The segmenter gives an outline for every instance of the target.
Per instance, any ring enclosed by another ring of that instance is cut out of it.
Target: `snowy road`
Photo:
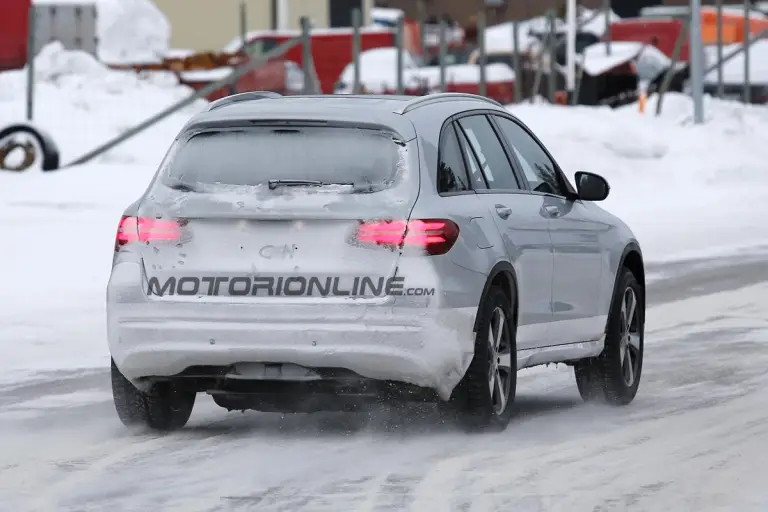
[[[768,260],[744,257],[734,260],[659,266],[652,270],[664,278],[649,284],[648,332],[643,380],[637,400],[629,408],[611,409],[581,403],[570,368],[538,368],[520,373],[516,419],[503,434],[469,436],[439,425],[430,410],[407,422],[401,413],[370,418],[362,429],[355,429],[355,417],[346,415],[287,416],[227,413],[202,396],[188,429],[166,436],[131,433],[120,426],[113,409],[105,370],[58,374],[56,383],[27,381],[21,386],[0,388],[0,501],[2,510],[33,511],[247,510],[270,511],[487,511],[730,510],[768,510],[768,491],[762,471],[768,456]]]

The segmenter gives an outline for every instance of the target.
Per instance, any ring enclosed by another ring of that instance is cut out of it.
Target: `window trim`
[[[553,164],[558,181],[565,194],[556,194],[532,190],[526,177],[524,180],[525,186],[525,190],[531,194],[554,197],[569,200],[578,200],[578,195],[565,175],[558,163],[540,140],[524,123],[512,116],[499,111],[494,111],[489,117],[493,118],[496,116],[509,120],[515,124],[531,137],[538,146]],[[518,161],[510,142],[503,136],[503,143],[513,155],[516,161]],[[496,120],[492,118],[492,124],[503,134],[503,130]]]
[[[474,183],[472,182],[474,191],[477,193],[483,193],[488,190],[490,190],[487,178],[482,170],[482,166],[476,153],[476,152],[462,127],[455,121],[454,126],[457,133],[457,136],[460,140],[460,147],[462,155],[465,160],[465,164],[468,174],[470,165],[467,159],[472,159],[476,166],[480,170],[484,188],[480,189],[474,187]],[[469,150],[472,154],[466,154],[465,145]]]
[[[528,192],[527,185],[527,180],[521,180],[520,174],[518,168],[519,164],[516,159],[512,159],[504,138],[495,124],[490,118],[489,114],[495,111],[483,109],[479,110],[466,111],[456,115],[455,120],[457,128],[462,133],[474,155],[475,161],[479,166],[480,161],[469,139],[460,123],[461,119],[474,116],[484,117],[489,124],[506,157],[518,187],[517,189],[499,188],[491,188],[484,173],[482,173],[487,188],[477,191],[478,193],[489,194],[502,194]]]
[[[438,141],[437,164],[435,178],[435,189],[439,197],[448,197],[462,195],[473,194],[477,193],[475,189],[467,168],[467,164],[457,131],[452,117],[449,117],[442,125]],[[442,160],[444,136],[448,130],[452,130],[456,139],[459,144],[459,151],[463,170],[469,189],[464,191],[444,192],[440,192],[438,186],[438,177],[437,175],[440,171],[440,163]]]

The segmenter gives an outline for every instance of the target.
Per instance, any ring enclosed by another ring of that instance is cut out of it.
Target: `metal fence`
[[[718,0],[718,38],[716,62],[703,70],[701,32],[691,20],[700,20],[700,12],[697,6],[698,0],[692,0],[693,6],[684,17],[686,21],[674,48],[671,66],[654,92],[658,92],[657,115],[662,111],[663,98],[676,76],[675,67],[680,57],[684,42],[688,39],[691,50],[691,90],[697,105],[696,120],[701,123],[701,97],[703,93],[702,77],[715,71],[718,78],[714,93],[721,97],[727,95],[728,85],[723,78],[723,65],[744,53],[744,82],[740,84],[742,101],[751,102],[753,85],[750,79],[750,47],[767,35],[766,29],[754,35],[744,44],[725,52],[722,37],[722,0]],[[304,93],[313,92],[314,65],[311,46],[311,27],[308,18],[301,17],[301,35],[261,55],[255,55],[224,78],[208,85],[133,128],[76,159],[67,165],[83,164],[97,157],[197,100],[223,88],[230,87],[249,72],[262,66],[267,61],[281,56],[298,44],[303,48]],[[556,102],[556,94],[562,86],[556,78],[555,44],[557,36],[555,11],[547,14],[548,29],[543,36],[535,62],[530,62],[529,55],[519,48],[519,22],[511,22],[511,39],[513,46],[509,61],[514,73],[514,101],[519,102],[540,95],[552,102]],[[483,10],[477,15],[477,63],[480,79],[479,94],[486,94],[488,85],[486,78],[487,54],[485,44],[486,19]],[[396,63],[394,93],[403,94],[406,89],[404,77],[404,49],[405,38],[404,21],[401,17],[395,27]],[[354,65],[352,92],[359,92],[364,88],[360,71],[361,39],[361,14],[357,9],[353,15],[353,45],[351,59]],[[448,63],[447,26],[441,21],[438,31],[439,37],[437,61],[439,69],[439,82],[437,90],[426,92],[443,92],[450,84],[447,74]],[[34,91],[34,58],[29,58],[28,119],[32,120]],[[578,73],[572,87],[571,103],[577,100],[582,73]],[[750,34],[751,12],[745,7],[744,32]],[[603,38],[606,54],[611,52],[611,35],[609,29]],[[34,21],[31,21],[30,56],[35,54]],[[592,21],[595,17],[578,22],[577,30]],[[607,1],[605,10],[594,15],[605,14],[607,21],[609,11]]]
[[[691,0],[687,13],[683,14],[690,29],[681,31],[676,47],[681,46],[687,38],[690,50],[690,73],[689,88],[694,104],[694,120],[698,125],[704,121],[704,112],[703,97],[706,92],[718,98],[739,98],[745,104],[756,102],[763,103],[768,102],[768,83],[761,80],[753,81],[752,72],[752,51],[755,44],[768,36],[768,27],[756,33],[752,28],[752,19],[757,11],[750,0],[744,0],[742,7],[743,25],[742,29],[744,42],[730,45],[729,51],[725,52],[724,35],[724,22],[725,16],[723,0],[717,0],[715,5],[716,13],[716,28],[717,40],[714,48],[716,52],[714,56],[708,55],[702,37],[701,0]],[[725,76],[725,66],[738,57],[742,59],[741,77],[735,79]],[[666,88],[660,89],[656,112],[658,116],[661,112],[663,96]],[[679,51],[673,57],[673,66],[679,61]],[[716,76],[715,81],[710,78],[714,72]]]
[[[636,93],[658,93],[657,113],[661,112],[664,95],[672,85],[691,94],[695,102],[697,123],[702,121],[702,96],[707,93],[720,98],[735,98],[747,103],[768,101],[768,83],[754,80],[751,63],[755,60],[751,51],[756,43],[768,36],[768,28],[757,32],[753,29],[756,10],[749,0],[745,0],[742,7],[744,43],[724,44],[723,34],[724,14],[723,0],[716,0],[717,24],[718,37],[716,43],[705,48],[702,41],[702,18],[700,0],[691,0],[690,6],[681,10],[676,16],[683,24],[671,58],[671,66],[656,79],[653,89]],[[513,44],[508,62],[515,73],[515,102],[533,101],[537,95],[553,102],[558,102],[558,92],[565,91],[572,105],[578,101],[584,66],[576,66],[575,81],[567,80],[567,66],[556,65],[555,53],[560,31],[556,29],[556,15],[554,10],[547,13],[548,30],[543,33],[537,51],[532,53],[517,46],[521,38],[519,22],[511,22],[511,40]],[[488,88],[485,71],[488,55],[485,45],[486,21],[484,10],[477,13],[477,49],[480,75],[479,92],[486,95]],[[440,67],[438,91],[444,91],[450,84],[446,70],[449,61],[446,40],[447,26],[441,21],[439,28],[439,50],[436,64]],[[397,56],[393,91],[401,95],[404,91],[402,48],[405,21],[401,19],[395,23]],[[606,53],[610,55],[612,51],[612,39],[610,19],[610,0],[604,0],[602,9],[594,12],[592,16],[576,23],[575,31],[579,32],[598,16],[606,16],[606,30],[602,37]],[[356,23],[352,59],[355,71],[352,92],[360,92],[363,80],[359,73],[360,64],[359,25]],[[733,63],[735,59],[742,59],[742,78],[738,80],[725,76],[724,69]],[[683,48],[688,44],[689,60],[687,68],[681,71],[679,64]],[[423,52],[424,20],[420,20],[422,40],[420,46]],[[685,88],[680,84],[684,76]]]
[[[535,53],[518,46],[522,35],[519,21],[514,20],[509,24],[512,46],[511,51],[499,52],[509,55],[508,63],[514,73],[514,102],[533,101],[540,95],[552,102],[556,102],[558,90],[571,86],[570,95],[573,103],[578,96],[579,76],[577,71],[575,83],[567,84],[565,80],[565,70],[554,64],[559,32],[556,26],[556,11],[552,10],[546,14],[548,29],[537,35],[541,38]],[[423,12],[419,30],[421,55],[417,56],[423,64],[430,60],[425,43],[427,33],[437,33],[438,51],[434,59],[439,70],[439,80],[434,92],[444,92],[452,83],[447,69],[450,65],[448,37],[452,30],[442,19],[437,27],[427,26]],[[488,82],[486,71],[488,63],[488,52],[486,46],[487,21],[485,11],[481,10],[476,13],[477,33],[474,48],[477,58],[473,62],[478,65],[479,76],[478,93],[487,95]],[[406,88],[402,55],[404,51],[405,29],[405,19],[399,18],[394,25],[397,61],[394,71],[394,92],[401,95]],[[353,15],[354,25],[352,60],[355,73],[351,89],[354,94],[364,90],[363,78],[360,73],[360,14],[358,10]],[[576,21],[574,30],[579,31],[601,15],[609,19],[610,9],[610,0],[604,0],[602,9],[594,11],[590,17]],[[611,37],[608,23],[605,38],[607,52],[611,52]]]

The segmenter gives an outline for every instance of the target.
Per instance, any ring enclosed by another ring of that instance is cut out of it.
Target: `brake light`
[[[180,228],[178,223],[174,221],[167,221],[149,218],[140,218],[129,216],[122,217],[117,230],[115,245],[116,250],[120,247],[129,243],[138,242],[147,243],[165,241],[174,241],[180,239]]]
[[[358,227],[357,238],[358,242],[396,249],[404,247],[421,247],[427,255],[441,255],[447,253],[455,243],[459,235],[459,226],[451,220],[437,219],[425,219],[423,220],[399,221],[370,221],[364,222]]]

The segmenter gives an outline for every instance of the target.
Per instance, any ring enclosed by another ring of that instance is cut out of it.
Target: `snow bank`
[[[171,30],[170,24],[165,16],[151,0],[32,0],[37,5],[69,3],[96,4],[98,16],[97,32],[99,40],[99,57],[102,61],[110,63],[139,62],[153,62],[161,59],[168,52]]]
[[[35,88],[34,121],[50,132],[60,147],[64,164],[111,138],[129,129],[149,117],[192,93],[191,89],[179,85],[175,76],[169,73],[151,73],[141,77],[134,73],[111,70],[84,52],[66,50],[56,41],[43,48],[35,61]],[[205,104],[204,100],[165,120],[148,132],[141,134],[97,160],[103,162],[154,164],[162,157],[165,148],[185,121]],[[0,73],[0,118],[5,123],[25,119],[26,70]]]
[[[698,126],[692,124],[692,102],[684,95],[666,94],[664,101],[663,115],[657,119],[652,114],[640,115],[635,104],[621,109],[535,105],[512,106],[511,110],[534,129],[572,179],[573,173],[580,170],[595,172],[607,178],[612,187],[611,194],[602,206],[623,218],[637,234],[649,260],[663,260],[694,255],[716,254],[747,246],[754,247],[768,243],[768,201],[764,200],[768,179],[768,145],[764,143],[768,122],[768,110],[763,106],[748,106],[707,97],[705,104],[706,124]],[[655,112],[656,97],[651,97],[645,112]]]
[[[360,66],[360,81],[370,90],[376,89],[379,84],[391,84],[396,82],[397,56],[398,49],[390,47],[383,47],[360,52],[359,58]],[[350,61],[344,68],[337,81],[340,86],[335,92],[339,93],[351,93],[354,81],[355,63]],[[403,70],[417,69],[417,65],[413,56],[408,51],[402,51]]]

